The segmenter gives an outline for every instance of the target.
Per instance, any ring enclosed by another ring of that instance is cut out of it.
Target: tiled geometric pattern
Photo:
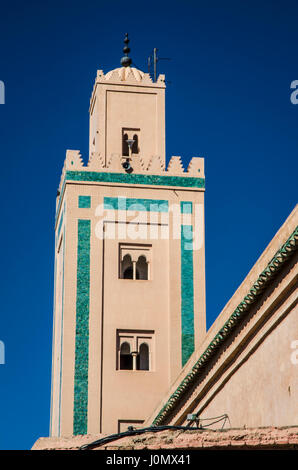
[[[78,207],[81,208],[90,208],[91,206],[91,196],[79,196],[78,199]]]
[[[104,197],[104,209],[125,210],[145,211],[162,212],[168,212],[168,201],[164,200],[145,199],[125,198],[109,197]]]
[[[89,334],[89,302],[90,280],[90,244],[91,220],[84,220],[78,219],[78,237],[77,260],[77,287],[76,310],[76,325],[75,348],[75,366],[74,389],[74,407],[73,430],[73,435],[87,434],[88,391]]]

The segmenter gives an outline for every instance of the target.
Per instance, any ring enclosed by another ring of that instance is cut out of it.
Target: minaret
[[[145,73],[131,66],[129,40],[126,34],[122,66],[105,74],[98,70],[90,101],[90,152],[88,164],[84,165],[79,151],[68,150],[57,195],[55,233],[55,278],[51,422],[51,436],[64,436],[84,434],[112,433],[126,430],[128,425],[141,426],[161,400],[205,334],[204,185],[204,159],[193,157],[186,171],[183,167],[180,157],[172,157],[166,170],[165,165],[165,79],[161,74],[155,82]]]

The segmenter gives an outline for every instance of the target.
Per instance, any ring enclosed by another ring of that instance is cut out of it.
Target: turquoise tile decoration
[[[162,212],[168,212],[168,201],[166,200],[142,199],[128,198],[108,197],[104,197],[104,209],[123,210],[141,211]]]
[[[181,213],[186,214],[192,214],[193,210],[193,205],[191,201],[181,201],[180,205],[181,211]]]
[[[192,247],[193,245],[192,241],[193,229],[191,225],[181,225],[181,343],[182,365],[183,367],[191,355],[194,351],[195,342],[194,333],[194,298],[193,275],[193,251]],[[184,202],[181,202],[181,212],[185,207]]]
[[[78,198],[78,207],[81,208],[90,208],[91,206],[91,196],[81,196],[81,194]]]
[[[121,173],[99,172],[85,171],[66,171],[65,181],[84,181],[105,182],[129,184],[159,185],[181,187],[188,187],[205,188],[205,179],[200,177],[189,177],[179,176],[157,175],[133,174]]]
[[[90,282],[90,244],[91,220],[84,220],[78,219],[78,237],[77,260],[77,286],[76,309],[75,363],[74,390],[74,406],[73,429],[73,435],[87,434],[88,395],[88,373],[89,351],[89,304]]]

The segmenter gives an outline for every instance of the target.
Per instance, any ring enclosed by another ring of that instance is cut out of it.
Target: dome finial
[[[131,66],[132,60],[128,55],[128,54],[130,51],[130,49],[128,45],[130,41],[129,42],[128,33],[126,33],[124,41],[124,46],[123,51],[125,55],[126,56],[122,57],[121,61],[120,61],[122,66],[125,67]]]

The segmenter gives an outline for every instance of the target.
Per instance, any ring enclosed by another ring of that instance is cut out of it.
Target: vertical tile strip
[[[76,327],[75,350],[75,366],[74,389],[74,408],[73,435],[87,434],[88,391],[88,370],[89,348],[89,301],[90,279],[90,232],[91,224],[90,220],[78,219],[78,238],[77,261],[77,287],[76,310]]]
[[[192,238],[193,232],[192,225],[181,225],[181,343],[182,365],[183,367],[191,355],[194,351],[194,299],[193,276],[193,243]],[[181,211],[183,214],[184,210],[183,203],[181,203]]]

